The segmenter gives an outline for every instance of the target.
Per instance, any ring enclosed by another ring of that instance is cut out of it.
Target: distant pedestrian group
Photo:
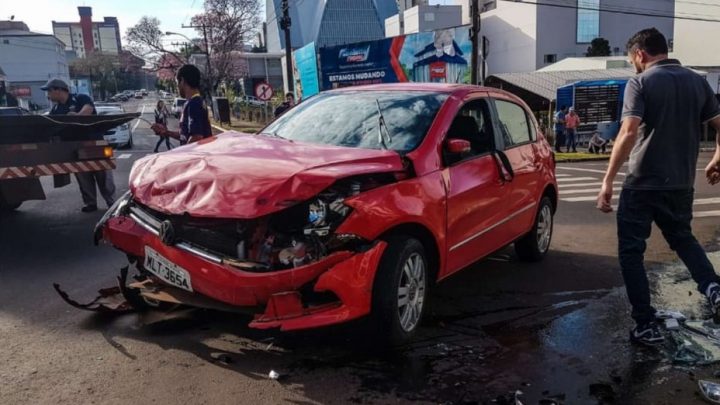
[[[561,153],[564,146],[568,154],[571,150],[576,153],[578,140],[577,137],[577,131],[581,122],[579,116],[575,111],[574,107],[569,107],[563,106],[554,114],[555,146],[555,151]]]

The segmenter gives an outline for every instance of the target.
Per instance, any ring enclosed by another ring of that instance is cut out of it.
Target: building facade
[[[565,0],[543,0],[541,5],[521,2],[499,1],[482,5],[486,11],[481,14],[481,35],[486,36],[489,41],[487,64],[488,74],[534,71],[568,57],[581,57],[585,55],[592,39],[600,37],[609,40],[612,55],[624,55],[627,41],[637,31],[650,27],[656,27],[672,42],[674,27],[673,19],[658,16],[673,16],[675,9],[675,1],[637,0],[632,2],[632,7],[626,0],[578,0],[569,2]],[[656,16],[637,15],[650,14]]]
[[[65,44],[53,35],[31,32],[24,23],[16,21],[0,21],[0,63],[5,73],[10,90],[20,98],[43,107],[48,107],[49,103],[44,92],[40,88],[51,78],[59,78],[69,82],[69,69],[66,61]]]
[[[434,5],[420,4],[407,9],[385,20],[385,36],[390,37],[421,32],[434,31],[463,25],[462,8],[460,5]]]
[[[707,80],[716,93],[720,93],[720,42],[716,40],[714,34],[718,32],[718,21],[720,21],[720,7],[709,7],[698,2],[677,2],[675,10],[676,19],[674,28],[672,57],[679,59],[684,65],[693,67],[708,72]],[[702,19],[709,21],[699,21],[698,16]]]
[[[385,19],[398,13],[397,0],[314,0],[300,2],[290,1],[290,7],[289,12],[292,23],[290,28],[291,38],[291,48],[296,49],[302,47],[314,41],[318,47],[338,45],[384,38],[384,23]],[[280,25],[282,14],[282,0],[266,0],[267,41],[267,52],[279,52],[285,49],[284,33]]]
[[[111,54],[117,54],[122,50],[120,29],[118,21],[116,17],[104,17],[103,22],[92,22],[92,8],[80,6],[78,10],[80,18],[80,22],[52,22],[53,30],[55,36],[64,42],[68,51],[75,51],[78,57],[83,58],[90,53],[94,51],[99,51]]]

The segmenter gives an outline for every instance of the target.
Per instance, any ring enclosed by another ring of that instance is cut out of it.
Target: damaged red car
[[[371,315],[385,335],[395,341],[403,341],[416,332],[427,307],[428,287],[511,243],[522,260],[540,261],[549,251],[558,196],[553,153],[528,108],[520,99],[500,90],[467,85],[401,84],[360,87],[330,91],[309,98],[256,134],[227,133],[137,161],[131,172],[129,192],[106,213],[96,228],[96,236],[126,253],[143,278],[122,289],[132,289],[148,303],[165,301],[255,314],[250,327],[292,330],[321,327]]]

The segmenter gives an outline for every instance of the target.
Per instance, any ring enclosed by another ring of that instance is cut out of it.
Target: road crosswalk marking
[[[562,172],[557,178],[560,196],[560,200],[567,203],[595,203],[597,200],[597,196],[603,183],[601,178],[596,177],[575,177]],[[695,218],[699,218],[720,217],[720,209],[712,209],[720,207],[720,197],[713,197],[709,198],[699,198],[694,200],[694,206],[704,207],[705,210],[692,212]],[[612,184],[616,185],[615,194],[611,197],[614,203],[613,208],[617,211],[617,203],[622,183],[622,181],[616,181]],[[577,173],[578,176],[586,175],[593,172],[604,173],[603,171],[597,171],[590,169],[583,169],[578,171],[586,173]],[[562,168],[566,170],[574,170],[575,168]]]
[[[123,153],[125,154],[122,154],[118,156],[117,155],[117,159],[127,159],[131,157],[132,155],[128,153]]]

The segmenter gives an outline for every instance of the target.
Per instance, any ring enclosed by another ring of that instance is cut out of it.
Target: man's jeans
[[[571,151],[576,151],[576,130],[573,128],[570,128],[566,129],[566,144],[567,152]]]
[[[565,130],[556,130],[555,133],[556,138],[555,141],[555,149],[557,152],[561,152],[561,147],[565,145],[566,140],[565,135]]]
[[[647,239],[650,235],[652,222],[656,223],[669,245],[678,255],[688,269],[698,286],[698,290],[703,294],[710,283],[720,281],[705,252],[692,233],[691,225],[694,190],[648,191],[622,189],[617,215],[617,228],[619,244],[619,259],[629,300],[632,306],[632,317],[637,323],[641,324],[655,319],[655,309],[651,306],[649,285],[643,262]]]

